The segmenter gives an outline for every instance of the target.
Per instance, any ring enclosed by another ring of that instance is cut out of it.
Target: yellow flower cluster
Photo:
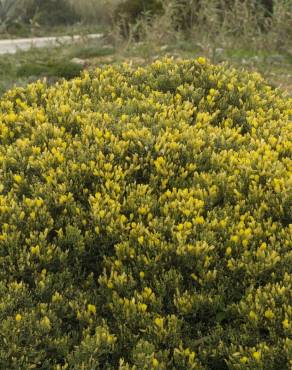
[[[7,369],[32,368],[41,364],[50,369],[90,368],[115,369],[206,369],[213,368],[250,369],[288,369],[291,364],[292,308],[291,304],[292,190],[292,101],[267,85],[259,75],[211,64],[203,57],[196,60],[161,60],[143,68],[133,69],[130,65],[109,66],[51,86],[42,81],[6,92],[0,101],[0,331],[0,367]]]

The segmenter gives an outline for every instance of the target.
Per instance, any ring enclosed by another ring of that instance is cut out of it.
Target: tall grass
[[[113,16],[114,10],[121,0],[68,0],[75,10],[77,14],[79,14],[84,23],[93,23],[98,22],[107,23],[111,22]]]
[[[30,5],[32,0],[0,0],[0,31],[2,31],[12,23],[14,23],[20,21],[22,17],[23,17],[25,13],[25,9]]]
[[[244,48],[260,50],[277,50],[286,51],[292,49],[292,0],[274,0],[273,14],[268,15],[266,10],[258,0],[231,0],[228,7],[226,0],[176,0],[163,1],[164,11],[163,15],[145,14],[137,19],[136,23],[129,25],[128,44],[138,39],[151,47],[155,44],[162,45],[182,38],[197,45],[205,51],[212,54],[218,48]],[[123,24],[116,24],[114,28],[116,37],[120,37],[118,29],[122,30]]]
[[[292,0],[274,0],[273,14],[268,17],[266,11],[261,5],[263,1],[257,0],[160,0],[164,9],[163,14],[157,15],[147,12],[138,17],[135,22],[125,26],[128,32],[124,33],[126,17],[118,19],[114,16],[118,5],[126,0],[65,0],[75,11],[71,14],[76,14],[83,24],[107,25],[112,27],[112,36],[116,45],[130,45],[138,40],[142,41],[151,48],[157,46],[175,42],[182,39],[194,44],[210,54],[219,48],[252,48],[258,50],[269,50],[292,51]],[[6,15],[7,19],[9,14],[9,21],[14,19],[37,0],[14,0],[18,4],[25,4],[13,8],[14,12]],[[8,4],[11,0],[0,0],[0,4]],[[53,18],[48,14],[49,19]]]

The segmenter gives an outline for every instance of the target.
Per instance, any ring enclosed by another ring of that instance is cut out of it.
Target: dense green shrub
[[[68,0],[30,0],[29,4],[26,10],[26,21],[30,21],[32,19],[42,25],[58,25],[63,24],[67,25],[75,23],[80,20],[80,16],[74,11],[74,9]]]
[[[273,12],[273,0],[240,0],[242,1],[234,0],[178,0],[174,0],[174,2],[177,6],[178,11],[176,13],[176,17],[179,22],[179,26],[184,29],[193,27],[192,26],[199,21],[203,22],[201,18],[200,20],[200,15],[204,9],[208,6],[208,3],[211,3],[214,10],[221,17],[222,23],[226,12],[230,13],[234,12],[237,7],[241,5],[245,4],[247,9],[249,8],[258,12],[259,13],[264,13],[265,16],[268,17],[272,16]],[[243,21],[247,14],[242,14],[243,19],[241,20]]]
[[[158,61],[144,68],[133,69],[126,65],[98,69],[91,75],[85,72],[82,77],[48,87],[43,81],[7,92],[0,102],[0,369],[6,369],[250,369],[281,370],[290,369],[292,364],[291,247],[292,190],[291,163],[291,101],[267,85],[257,73],[240,72],[223,66],[214,66],[201,58],[191,61]]]
[[[143,13],[148,12],[149,12],[154,15],[160,13],[162,10],[162,4],[160,0],[125,0],[120,3],[116,8],[116,12],[117,16],[125,16],[128,21],[132,23],[134,23]]]
[[[33,63],[27,63],[22,65],[18,68],[16,72],[18,77],[32,77],[37,76],[56,77],[70,79],[79,76],[83,68],[78,64],[65,60],[53,63],[48,62],[47,64]]]
[[[20,26],[20,22],[25,12],[24,9],[24,4],[25,4],[23,0],[0,0],[0,32],[4,32],[8,30],[9,28],[14,27],[18,27]]]
[[[129,34],[130,26],[134,24],[142,17],[147,15],[148,19],[150,19],[155,16],[162,14],[163,8],[161,0],[124,0],[117,6],[115,10],[114,19],[115,23],[120,24],[122,33],[125,37]]]

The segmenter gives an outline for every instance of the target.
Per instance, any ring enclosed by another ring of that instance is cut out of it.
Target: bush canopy
[[[236,70],[224,65],[213,66],[202,57],[195,60],[159,60],[143,68],[126,65],[104,67],[92,73],[84,72],[81,77],[49,86],[43,81],[7,92],[0,101],[0,369],[6,369],[184,369],[242,369],[289,370],[292,364],[291,247],[292,186],[291,165],[291,100],[266,84],[259,74]]]

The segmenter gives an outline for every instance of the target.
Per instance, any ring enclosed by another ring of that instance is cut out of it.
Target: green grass
[[[85,47],[73,52],[74,56],[75,57],[83,59],[88,59],[97,57],[101,57],[111,55],[114,53],[114,49],[111,47],[96,48],[95,46],[91,45],[92,46]]]
[[[22,65],[17,68],[16,74],[18,78],[43,77],[56,77],[68,79],[73,78],[79,75],[82,69],[81,65],[68,61],[61,61],[57,63],[47,63],[43,64],[31,63],[27,63]]]
[[[209,49],[203,47],[199,44],[189,41],[179,40],[177,43],[168,45],[158,46],[146,43],[141,43],[131,46],[127,49],[123,50],[119,56],[119,61],[124,60],[132,60],[133,63],[145,64],[150,62],[154,59],[166,56],[172,56],[175,58],[195,58],[199,56],[205,56],[214,63],[228,62],[231,65],[237,68],[244,68],[251,71],[259,71],[273,87],[278,87],[285,91],[292,97],[292,55],[287,52],[278,53],[280,51],[272,50],[267,51],[263,50],[245,49],[237,48],[223,49],[214,47]]]
[[[72,61],[73,58],[89,59],[93,57],[110,55],[114,50],[108,47],[103,47],[102,40],[89,40],[70,45],[59,47],[39,49],[34,49],[24,52],[20,51],[13,55],[0,55],[0,95],[15,85],[20,86],[44,77],[48,77],[52,81],[62,78],[69,79],[79,75],[82,69],[82,66]]]

